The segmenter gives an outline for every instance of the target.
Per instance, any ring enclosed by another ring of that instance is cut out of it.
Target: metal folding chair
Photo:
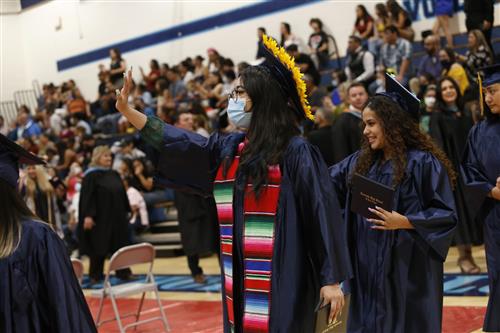
[[[155,257],[155,249],[151,244],[147,243],[138,244],[124,247],[115,252],[111,258],[102,289],[92,294],[100,297],[100,303],[96,321],[97,328],[107,322],[116,320],[121,333],[124,333],[128,328],[153,321],[158,320],[162,320],[165,331],[171,331],[162,306],[157,287],[152,270]],[[117,270],[127,268],[139,264],[144,264],[150,263],[149,269],[145,281],[139,282],[133,282],[115,286],[111,286],[110,277],[110,273]],[[119,297],[125,297],[142,292],[142,295],[138,309],[136,313],[131,313],[121,316],[119,312],[116,299]],[[152,292],[155,294],[160,312],[160,316],[139,321],[139,319],[144,301],[146,292]],[[115,318],[100,321],[102,312],[104,301],[108,295],[111,300],[114,312]],[[121,319],[130,316],[135,316],[136,321],[130,324],[123,326]]]
[[[83,264],[81,260],[75,258],[71,258],[71,262],[73,267],[74,272],[81,286],[83,280],[84,270]]]

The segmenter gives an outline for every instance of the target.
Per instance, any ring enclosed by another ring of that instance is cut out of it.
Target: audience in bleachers
[[[396,0],[387,0],[386,4],[391,22],[391,24],[395,26],[398,30],[400,37],[405,39],[409,41],[414,41],[415,33],[412,27],[412,21],[409,13],[404,9],[400,5]]]
[[[447,46],[453,47],[453,40],[450,29],[449,23],[449,19],[453,14],[453,0],[438,0],[434,1],[435,7],[434,7],[436,18],[432,31],[435,36],[440,37],[440,31],[442,30],[446,38]]]
[[[465,1],[469,35],[469,46],[466,54],[458,55],[453,49],[447,30],[448,1],[440,1],[438,24],[446,34],[448,47],[441,49],[438,35],[427,36],[424,40],[425,54],[418,63],[411,65],[413,32],[410,15],[394,1],[374,5],[374,18],[364,5],[357,6],[353,34],[349,39],[344,67],[332,72],[329,83],[330,52],[328,35],[323,28],[323,22],[315,17],[308,22],[313,31],[308,40],[308,47],[303,45],[301,36],[293,35],[290,23],[282,22],[280,28],[280,42],[293,57],[305,76],[310,103],[316,114],[316,124],[313,130],[306,124],[303,132],[319,147],[328,165],[338,162],[359,148],[361,134],[359,116],[370,95],[384,90],[384,73],[389,72],[423,100],[421,123],[423,130],[431,132],[436,120],[444,115],[472,115],[478,104],[476,79],[479,68],[492,63],[495,56],[481,31],[488,31],[488,18],[484,18],[482,26],[478,26],[479,15],[471,1]],[[80,185],[88,171],[93,151],[97,145],[109,145],[114,158],[113,169],[119,171],[125,185],[119,184],[126,200],[125,189],[133,215],[125,219],[136,226],[144,227],[155,222],[143,209],[151,211],[157,203],[174,200],[173,191],[154,187],[152,161],[157,158],[150,147],[141,140],[127,121],[115,109],[115,89],[122,86],[126,63],[118,49],[110,49],[110,66],[100,65],[97,74],[97,98],[89,102],[81,93],[77,83],[71,79],[58,85],[44,84],[35,111],[21,105],[14,124],[8,124],[0,116],[0,132],[19,142],[30,151],[42,156],[48,163],[47,174],[56,185],[38,179],[39,172],[33,168],[27,170],[25,193],[32,209],[43,218],[53,224],[58,221],[57,229],[63,231],[66,243],[73,249],[75,223],[88,217],[88,204],[83,216],[79,217]],[[235,130],[235,126],[229,123],[225,111],[229,93],[233,91],[236,78],[249,64],[224,57],[214,48],[208,48],[207,59],[200,55],[189,57],[177,64],[162,63],[152,55],[147,73],[139,66],[141,74],[130,97],[130,103],[149,116],[155,115],[167,123],[186,122],[188,127],[205,137],[214,132],[229,132]],[[451,88],[458,87],[457,95],[465,95],[465,105],[442,104],[446,99],[443,82],[451,82]],[[92,277],[97,280],[102,277],[100,263],[105,251],[99,251],[99,258],[93,260]],[[474,272],[475,268],[465,248],[460,264],[466,272]],[[195,277],[199,271],[194,259],[190,262]],[[266,28],[259,27],[259,45]],[[434,83],[446,76],[436,88]],[[82,194],[87,195],[87,185]]]
[[[439,51],[439,57],[442,69],[441,77],[450,77],[456,82],[460,89],[460,94],[464,95],[464,93],[470,84],[467,75],[463,66],[457,61],[455,53],[450,47],[445,47]]]
[[[468,32],[469,31],[477,29],[482,31],[488,44],[491,49],[491,35],[493,26],[494,14],[494,4],[495,0],[464,0],[464,10],[466,17],[465,24]]]
[[[302,40],[294,34],[292,33],[290,24],[286,22],[282,22],[280,25],[280,32],[281,36],[280,43],[281,46],[285,47],[285,49],[292,45],[296,45],[299,51],[305,52]]]
[[[317,68],[321,69],[327,67],[328,63],[329,47],[328,36],[323,30],[323,22],[318,18],[312,18],[309,23],[310,26],[313,32],[309,37],[308,45],[309,45],[311,56]]]
[[[439,55],[440,45],[438,36],[433,35],[428,35],[424,40],[424,47],[426,54],[423,56],[417,69],[417,76],[423,75],[427,73],[431,75],[435,78],[439,77],[442,71],[442,67],[440,62]]]
[[[362,47],[362,41],[360,37],[354,36],[350,36],[348,42],[345,71],[348,80],[354,82],[361,82],[368,87],[375,79],[375,60],[372,53]]]
[[[484,36],[482,32],[477,29],[473,29],[468,34],[468,50],[464,56],[459,56],[458,59],[464,62],[467,65],[465,67],[470,80],[475,81],[477,80],[477,73],[479,69],[492,64],[493,62],[493,53]]]
[[[356,20],[353,28],[352,35],[359,37],[363,41],[367,40],[374,35],[374,21],[372,17],[368,12],[364,5],[358,5],[356,8]]]

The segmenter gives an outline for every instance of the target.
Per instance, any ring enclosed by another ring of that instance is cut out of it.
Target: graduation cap
[[[495,64],[490,66],[479,69],[484,73],[484,81],[481,77],[480,73],[478,73],[479,94],[481,113],[482,116],[484,113],[484,106],[483,87],[487,87],[492,85],[496,83],[500,83],[500,64]]]
[[[395,79],[395,77],[385,72],[386,84],[386,92],[375,94],[380,95],[387,97],[397,104],[414,119],[418,121],[419,117],[420,109],[420,100],[412,93],[408,90]]]
[[[263,34],[263,41],[265,58],[265,62],[261,65],[269,70],[270,74],[275,78],[285,96],[289,97],[291,103],[300,118],[307,118],[314,120],[307,98],[306,91],[306,85],[302,78],[303,75],[300,71],[299,67],[295,65],[295,60],[286,52],[285,48],[279,46],[276,40]]]
[[[12,187],[16,187],[19,176],[19,164],[45,164],[45,162],[41,159],[1,134],[0,135],[0,178],[9,183]]]

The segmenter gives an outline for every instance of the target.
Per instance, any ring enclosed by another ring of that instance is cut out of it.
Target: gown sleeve
[[[53,231],[49,230],[45,233],[44,239],[37,248],[35,256],[37,263],[37,269],[40,274],[40,283],[44,286],[39,288],[45,291],[47,299],[42,301],[43,307],[47,310],[48,320],[51,326],[50,332],[56,333],[79,332],[85,333],[90,332],[97,332],[93,319],[79,284],[76,278],[66,249],[60,238]]]
[[[488,179],[485,173],[484,168],[477,155],[477,150],[480,146],[478,141],[480,133],[479,126],[475,126],[469,134],[462,161],[462,165],[461,172],[463,176],[464,182],[467,187],[467,192],[470,205],[473,212],[478,212],[487,196],[490,193],[494,186]]]
[[[338,163],[334,165],[329,168],[329,173],[330,177],[333,187],[333,189],[337,195],[338,200],[342,209],[346,206],[346,202],[347,196],[349,189],[348,187],[350,174],[350,167],[356,159],[359,153],[357,152],[347,157]]]
[[[322,286],[341,282],[349,279],[352,275],[346,240],[345,226],[335,192],[331,188],[331,183],[326,165],[317,149],[304,142],[292,154],[294,170],[292,171],[295,196],[297,201],[300,218],[304,223],[303,227],[310,246],[309,253],[315,271],[319,276],[319,281]]]
[[[433,250],[438,255],[441,260],[445,260],[452,240],[457,222],[454,200],[451,184],[446,170],[438,160],[430,154],[426,154],[419,162],[415,164],[412,174],[418,200],[411,200],[407,205],[416,205],[418,201],[420,208],[417,212],[404,214],[408,219],[415,229],[410,231],[410,233],[415,233],[420,237],[416,237],[417,243]],[[411,212],[417,209],[410,209]]]
[[[145,127],[141,130],[141,134],[145,141],[154,146],[160,153],[156,167],[158,174],[155,180],[158,185],[203,195],[210,195],[212,192],[213,180],[221,160],[226,157],[231,158],[236,153],[238,145],[244,138],[243,132],[226,135],[216,133],[211,135],[208,139],[196,133],[184,130],[167,124],[155,117],[148,117]]]
[[[444,134],[442,130],[442,126],[441,115],[439,112],[433,112],[430,117],[429,124],[429,134],[437,145],[442,149],[444,150],[445,148],[445,143]]]

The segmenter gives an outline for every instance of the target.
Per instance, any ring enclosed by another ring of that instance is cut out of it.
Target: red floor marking
[[[477,330],[483,327],[482,326],[486,309],[485,307],[470,307],[454,306],[444,307],[443,320],[443,333],[469,333]]]
[[[222,309],[221,302],[213,301],[161,301],[171,328],[171,333],[219,333],[223,332],[222,316]],[[469,333],[479,329],[482,327],[485,311],[485,307],[470,307],[452,306],[444,308],[443,319],[443,333]],[[118,304],[118,308],[122,314],[133,312],[137,309],[139,303],[139,299],[119,299]],[[136,333],[156,333],[163,332],[163,326],[161,321],[155,321],[137,327]],[[143,309],[145,310],[141,319],[146,319],[159,315],[156,301],[150,299],[145,301]],[[119,332],[118,327],[116,322],[110,322],[101,326],[98,333],[114,333]],[[87,299],[93,315],[95,319],[100,301],[97,298],[88,297]],[[111,303],[108,298],[105,303],[102,318],[107,319],[114,316]],[[134,321],[134,317],[129,317],[122,320],[123,325],[128,324]],[[126,332],[134,332],[133,327]]]
[[[221,302],[205,301],[161,301],[171,329],[170,333],[219,333],[223,332],[222,316],[222,307]],[[161,321],[156,321],[137,326],[137,329],[131,328],[126,332],[147,333],[153,333],[163,332],[163,326]],[[136,311],[139,304],[139,299],[119,299],[118,306],[120,313],[125,314]],[[144,303],[144,314],[139,319],[144,319],[151,318],[159,315],[157,301],[148,299]],[[102,325],[99,329],[99,333],[112,333],[119,332],[117,323],[114,321]],[[108,319],[114,317],[111,301],[105,300],[103,312],[101,319]],[[88,296],[87,300],[92,313],[95,319],[99,306],[99,299]],[[128,317],[121,321],[123,325],[134,322],[134,317]]]

